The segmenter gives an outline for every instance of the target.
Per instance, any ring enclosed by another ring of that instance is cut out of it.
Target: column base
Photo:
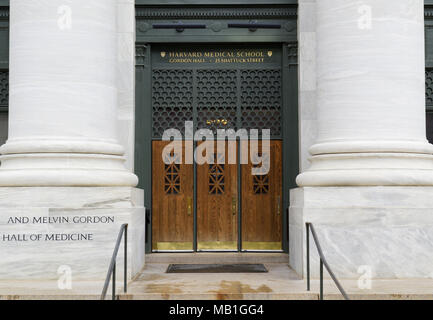
[[[289,235],[290,239],[290,265],[302,276],[306,277],[306,234],[305,223],[310,222],[314,224],[323,251],[331,267],[339,279],[358,279],[363,275],[368,276],[368,270],[371,270],[371,277],[379,279],[412,278],[433,278],[433,258],[431,254],[433,247],[433,187],[389,187],[305,187],[291,190],[290,199]],[[319,278],[319,262],[316,248],[310,236],[311,268],[313,278]]]
[[[131,278],[139,272],[144,265],[145,249],[145,209],[143,205],[144,197],[142,190],[126,187],[97,187],[23,188],[0,188],[0,241],[2,256],[0,260],[0,279],[15,280],[53,280],[53,287],[57,288],[58,279],[85,280],[101,281],[101,288],[107,273],[120,227],[123,223],[128,223],[128,277]],[[118,256],[118,279],[123,279],[123,241]]]
[[[302,187],[313,186],[433,186],[433,154],[407,153],[379,153],[345,153],[316,155],[311,158],[311,167],[305,172],[300,174],[297,178],[297,184]]]
[[[0,187],[24,187],[73,186],[136,186],[138,183],[138,178],[132,173],[125,169],[124,164],[125,158],[115,155],[91,154],[69,153],[37,153],[35,154],[16,154],[4,155],[0,157],[1,164],[0,171]]]

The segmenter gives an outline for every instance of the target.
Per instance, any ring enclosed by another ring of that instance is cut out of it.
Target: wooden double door
[[[225,142],[218,148],[217,143],[210,149],[201,148],[195,151],[203,156],[201,161],[191,161],[192,143],[178,142],[176,148],[169,147],[170,142],[153,141],[152,156],[152,248],[154,252],[176,251],[282,251],[282,141],[271,141],[268,149],[262,151],[262,144],[258,144],[257,153],[250,157],[248,151],[251,146],[236,142]],[[239,161],[242,155],[247,155],[248,160]]]

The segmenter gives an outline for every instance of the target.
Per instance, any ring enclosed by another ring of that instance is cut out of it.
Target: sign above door
[[[187,47],[174,50],[161,50],[158,55],[152,56],[152,60],[154,63],[175,64],[204,64],[208,63],[213,64],[258,64],[281,63],[281,58],[280,51],[276,51],[271,48],[259,48],[255,49],[245,48],[239,48],[229,49],[217,47],[203,50],[196,50],[196,48]]]

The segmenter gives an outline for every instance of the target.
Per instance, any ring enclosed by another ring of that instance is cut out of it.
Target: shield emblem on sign
[[[271,57],[272,57],[273,53],[272,51],[268,51],[268,56]]]
[[[166,57],[166,52],[161,52],[161,57],[164,58]]]

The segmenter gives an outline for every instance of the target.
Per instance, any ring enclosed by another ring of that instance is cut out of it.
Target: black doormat
[[[268,271],[263,264],[170,264],[166,272],[167,273],[267,273]]]

